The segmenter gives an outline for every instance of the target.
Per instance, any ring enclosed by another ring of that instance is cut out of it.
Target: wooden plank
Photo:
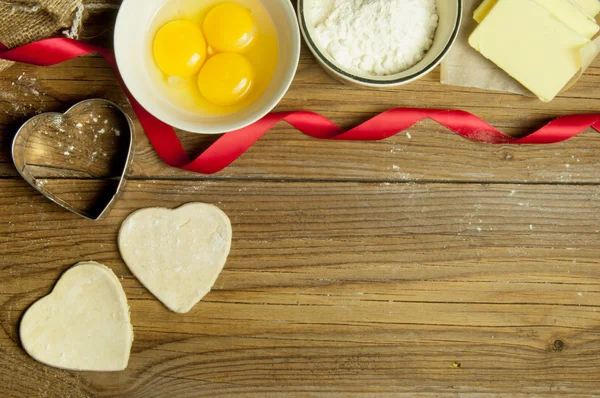
[[[451,134],[432,122],[425,122],[410,130],[410,139],[404,134],[382,142],[331,142],[309,139],[283,124],[267,135],[238,161],[214,177],[228,179],[275,179],[417,181],[445,181],[576,182],[599,182],[598,163],[595,153],[598,143],[597,134],[591,132],[567,143],[551,146],[517,147],[474,144]],[[297,76],[289,92],[279,106],[278,110],[307,109],[322,113],[344,127],[349,128],[391,107],[402,106],[464,109],[472,112],[510,134],[517,135],[531,131],[557,116],[572,113],[596,112],[600,100],[596,88],[600,79],[600,61],[596,62],[574,88],[550,104],[543,104],[536,100],[517,96],[441,85],[437,71],[419,81],[397,89],[375,91],[359,90],[341,85],[329,77],[317,66],[309,53],[304,49]],[[113,100],[131,111],[110,68],[98,57],[76,59],[60,66],[45,68],[18,65],[0,74],[0,145],[7,150],[0,153],[0,176],[16,176],[8,150],[14,132],[23,121],[38,112],[64,110],[77,101],[92,97],[103,97]],[[172,169],[161,162],[138,126],[137,152],[133,173],[137,177],[190,178],[202,179],[206,177]],[[181,132],[180,137],[192,156],[208,145],[216,138]]]
[[[88,395],[165,396],[278,396],[294,393],[309,396],[347,396],[367,394],[382,396],[454,396],[582,394],[591,396],[600,389],[597,369],[600,364],[600,260],[600,187],[584,185],[453,184],[211,181],[131,181],[108,219],[96,223],[84,221],[50,203],[19,180],[0,180],[0,207],[5,213],[0,224],[0,360],[0,382],[15,395],[83,396]],[[73,263],[89,258],[107,264],[121,278],[130,302],[136,338],[128,370],[117,374],[76,373],[51,369],[34,362],[18,347],[18,318],[31,303],[49,292],[59,275]],[[217,204],[230,216],[235,233],[231,256],[213,291],[187,315],[171,314],[136,281],[119,258],[115,240],[120,223],[132,210],[148,206],[177,206],[192,200]],[[83,201],[92,195],[98,181],[62,180],[53,187],[60,194]]]

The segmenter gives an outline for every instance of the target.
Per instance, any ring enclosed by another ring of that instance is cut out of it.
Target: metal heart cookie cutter
[[[35,116],[25,122],[16,133],[12,145],[12,159],[20,175],[34,188],[55,203],[72,212],[89,220],[95,221],[104,218],[113,206],[125,185],[133,161],[135,142],[134,124],[129,116],[116,103],[103,99],[89,99],[76,104],[63,113],[43,113]],[[65,178],[72,178],[101,180],[112,186],[96,193],[97,197],[89,208],[77,207],[49,190],[48,181],[59,182]],[[114,178],[105,179],[106,175],[118,174],[118,181]],[[45,173],[51,175],[43,179],[38,176]],[[109,151],[113,151],[113,156],[109,157]]]

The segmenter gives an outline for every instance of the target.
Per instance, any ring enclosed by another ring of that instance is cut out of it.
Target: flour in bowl
[[[314,27],[314,39],[319,48],[333,57],[340,67],[349,71],[364,74],[378,76],[390,75],[404,71],[421,61],[431,46],[438,23],[436,0],[334,0],[318,1],[308,1],[310,18]]]

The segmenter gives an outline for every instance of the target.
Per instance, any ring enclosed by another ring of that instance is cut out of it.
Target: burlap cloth
[[[60,34],[68,34],[72,29],[74,24],[79,25],[85,17],[87,9],[98,9],[108,7],[115,8],[121,0],[0,0],[0,41],[10,48],[18,46],[34,41]],[[0,60],[0,71],[12,65],[12,63]],[[75,26],[76,30],[80,26]]]

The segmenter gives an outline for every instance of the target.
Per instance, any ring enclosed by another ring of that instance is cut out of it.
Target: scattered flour
[[[438,18],[436,0],[316,0],[311,2],[308,19],[312,21],[317,45],[332,56],[343,69],[360,72],[368,75],[381,76],[390,75],[404,71],[419,62],[432,45],[434,35],[438,25]]]
[[[43,107],[33,104],[34,101],[45,102],[45,94],[35,87],[36,82],[36,78],[26,76],[26,72],[22,72],[10,85],[11,89],[0,91],[0,103],[4,103],[6,107],[10,107],[10,110],[6,109],[4,111],[5,114],[18,114],[22,116],[30,115],[34,113],[38,114],[44,111]],[[24,98],[32,99],[32,103],[25,103]]]

